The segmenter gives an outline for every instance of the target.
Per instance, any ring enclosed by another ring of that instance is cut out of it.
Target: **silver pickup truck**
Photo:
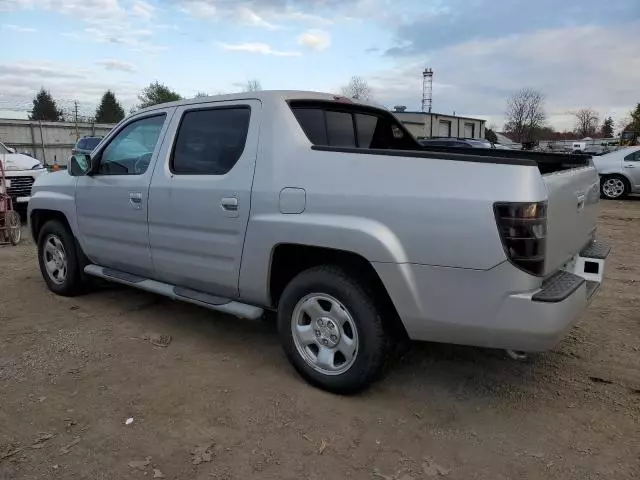
[[[195,99],[153,106],[124,119],[89,156],[75,155],[68,171],[42,176],[35,184],[28,214],[31,233],[37,243],[40,268],[47,286],[59,295],[80,293],[91,275],[244,318],[258,319],[267,311],[276,311],[282,347],[298,372],[311,383],[333,392],[352,393],[369,385],[380,371],[390,344],[400,336],[411,339],[499,348],[515,352],[534,352],[552,348],[578,318],[601,283],[608,247],[595,241],[599,181],[589,157],[493,150],[422,147],[390,112],[329,94],[285,91],[259,92]]]

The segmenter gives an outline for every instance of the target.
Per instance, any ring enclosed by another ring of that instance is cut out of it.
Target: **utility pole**
[[[76,100],[74,100],[74,119],[76,134],[76,142],[79,138],[78,117],[78,101]]]

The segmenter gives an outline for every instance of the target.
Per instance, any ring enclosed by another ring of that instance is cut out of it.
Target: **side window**
[[[352,111],[343,105],[329,107],[310,105],[298,106],[294,104],[292,109],[295,116],[307,137],[313,145],[337,147],[357,147],[363,149],[393,149],[408,150],[421,148],[414,138],[403,129],[398,121],[390,114],[371,112],[362,108],[355,107]]]
[[[101,154],[98,175],[139,175],[145,173],[148,167],[159,137],[166,115],[161,115],[144,118],[133,122],[124,127],[108,144]]]
[[[250,107],[241,106],[240,107],[220,108],[187,111],[183,116],[176,139],[171,164],[172,171],[177,174],[222,175],[230,171],[241,156],[245,146],[249,126],[250,114]]]
[[[326,126],[324,116],[324,111],[318,108],[295,108],[293,111],[297,120],[310,141],[314,145],[328,145]]]
[[[640,162],[640,150],[637,151],[628,155],[624,157],[624,161],[631,162],[631,161],[635,161]]]
[[[406,134],[396,121],[391,118],[380,116],[357,113],[355,115],[356,121],[358,146],[361,148],[382,149],[395,149],[404,150],[421,148],[411,136]]]
[[[329,143],[330,146],[339,147],[355,147],[356,145],[352,113],[333,111],[326,111],[327,134]]]

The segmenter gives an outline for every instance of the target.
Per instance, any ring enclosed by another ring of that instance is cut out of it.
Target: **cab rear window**
[[[313,145],[337,147],[353,147],[369,149],[395,149],[404,150],[420,148],[413,137],[406,131],[392,115],[374,109],[361,106],[335,102],[317,101],[291,101],[290,106],[299,124],[309,140]]]

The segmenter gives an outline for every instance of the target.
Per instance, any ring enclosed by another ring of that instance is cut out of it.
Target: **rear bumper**
[[[528,351],[543,351],[554,347],[580,317],[603,281],[605,260],[610,248],[600,243],[584,250],[555,275],[544,282],[520,271],[506,262],[488,271],[467,270],[417,265],[400,265],[378,264],[374,265],[387,288],[411,339]]]

